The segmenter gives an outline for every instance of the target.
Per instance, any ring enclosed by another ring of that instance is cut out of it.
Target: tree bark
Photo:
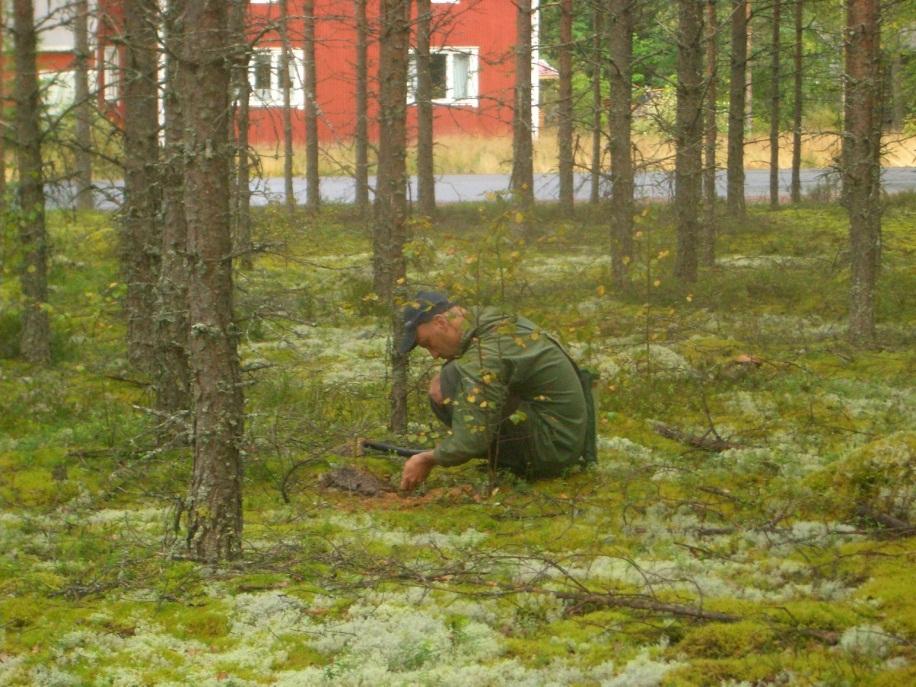
[[[791,190],[791,201],[798,204],[801,200],[801,185],[800,181],[802,117],[803,109],[803,95],[802,91],[803,81],[803,0],[795,0],[794,7],[794,27],[795,31],[794,50],[794,93],[792,167]]]
[[[530,238],[530,224],[528,215],[534,204],[533,170],[532,108],[532,0],[517,0],[515,62],[515,76],[513,122],[513,165],[510,184],[518,214],[522,216],[520,227],[524,235]]]
[[[592,129],[592,148],[590,178],[590,204],[597,204],[600,200],[601,160],[602,156],[602,118],[603,106],[601,90],[601,72],[604,61],[602,36],[604,31],[604,3],[595,2],[593,6],[592,72],[591,77],[593,114]]]
[[[432,218],[436,211],[433,140],[432,76],[430,50],[431,12],[431,0],[416,0],[417,11],[415,65],[416,71],[416,89],[415,98],[417,114],[417,186],[419,211],[422,216]]]
[[[390,399],[390,428],[395,431],[405,431],[407,422],[407,356],[397,352],[404,334],[400,310],[399,285],[405,283],[406,269],[403,247],[406,241],[407,204],[406,199],[406,108],[410,21],[410,0],[382,0],[379,77],[380,94],[379,111],[379,130],[385,133],[379,140],[378,178],[375,205],[375,265],[376,288],[392,314],[392,347],[390,355],[392,370],[392,387]]]
[[[698,253],[699,213],[701,197],[703,109],[702,39],[703,24],[701,4],[695,0],[678,0],[678,34],[676,131],[675,178],[675,209],[677,217],[677,251],[675,269],[676,276],[687,283],[697,281]]]
[[[745,182],[744,159],[745,106],[747,89],[746,79],[747,65],[747,0],[732,0],[729,102],[728,132],[727,189],[727,210],[734,219],[744,218],[746,211],[744,189]]]
[[[231,29],[235,46],[236,58],[233,63],[233,75],[234,91],[237,95],[236,116],[236,184],[234,196],[235,203],[234,214],[235,227],[234,236],[235,254],[240,255],[239,262],[242,269],[249,270],[253,268],[253,253],[250,206],[251,197],[250,180],[250,160],[249,142],[251,86],[248,73],[251,55],[246,32],[246,0],[232,0]]]
[[[631,138],[632,120],[632,58],[634,25],[633,0],[610,0],[607,7],[609,26],[608,46],[610,55],[609,75],[611,93],[609,115],[611,170],[611,252],[612,280],[615,287],[622,288],[627,284],[628,266],[633,256],[633,225],[634,179]]]
[[[177,437],[183,443],[187,440],[190,426],[189,417],[191,402],[188,354],[188,294],[189,266],[187,260],[187,228],[185,215],[183,153],[183,121],[178,94],[189,87],[180,84],[188,69],[177,59],[183,17],[188,0],[169,0],[165,15],[166,77],[164,93],[164,144],[160,178],[163,192],[163,216],[161,238],[161,257],[157,288],[156,349],[157,362],[154,368],[155,405],[161,416],[159,436],[161,445],[169,444]]]
[[[127,345],[129,362],[135,369],[152,373],[156,356],[155,305],[159,266],[161,238],[157,216],[160,206],[158,171],[158,65],[156,20],[157,0],[124,0],[124,11],[126,56],[124,86],[124,203],[122,225],[121,260],[127,291],[124,305],[127,318]]]
[[[75,121],[76,202],[77,210],[86,211],[94,209],[92,184],[91,131],[92,103],[90,99],[89,82],[89,63],[90,53],[88,29],[89,13],[87,0],[75,0],[73,23],[75,60],[74,79]]]
[[[5,108],[0,106],[0,209],[7,207],[7,169],[6,162],[7,140],[7,130],[10,125],[7,119]],[[6,29],[6,10],[4,2],[0,2],[0,72],[5,74],[8,67],[5,39]],[[6,103],[6,88],[5,79],[0,79],[0,103]]]
[[[22,315],[20,339],[20,354],[27,362],[42,364],[50,363],[50,324],[47,310],[48,298],[47,272],[49,247],[45,219],[45,200],[41,148],[39,89],[36,62],[36,32],[34,24],[34,9],[32,0],[13,0],[16,122],[16,149],[19,178],[18,199],[19,204],[18,227],[23,259],[21,264],[20,279],[22,294]]]
[[[281,46],[280,72],[279,76],[282,94],[282,118],[284,153],[284,175],[285,203],[288,215],[292,218],[296,205],[293,182],[293,159],[294,153],[293,142],[291,94],[292,83],[291,72],[293,64],[289,33],[288,0],[279,0],[279,8],[280,12],[279,27]]]
[[[189,266],[189,347],[194,415],[194,467],[189,501],[187,543],[192,557],[212,562],[239,557],[241,550],[242,510],[240,442],[243,430],[243,400],[237,348],[238,333],[233,317],[232,249],[229,216],[229,170],[233,152],[228,142],[230,63],[230,39],[226,3],[219,0],[195,0],[186,5],[180,58],[185,77],[180,80],[180,98],[185,126],[185,202],[187,222]]]
[[[704,202],[705,217],[700,230],[700,263],[705,266],[713,266],[715,262],[716,216],[716,208],[717,198],[716,181],[717,164],[716,155],[718,132],[717,122],[718,64],[718,25],[716,0],[705,0],[706,31],[705,94],[705,162],[703,176]]]
[[[845,103],[842,159],[844,194],[850,224],[851,284],[848,336],[853,343],[865,346],[873,344],[875,339],[876,284],[880,260],[881,224],[879,157],[881,140],[880,91],[883,76],[880,57],[880,5],[878,0],[846,0],[845,65]]]
[[[770,209],[779,209],[779,132],[781,101],[780,92],[781,70],[781,39],[780,35],[781,13],[781,0],[772,0],[772,26],[770,84],[770,128],[769,137],[770,143],[769,198]]]
[[[319,212],[320,207],[319,143],[318,136],[317,68],[315,50],[315,0],[304,0],[303,6],[304,18],[304,109],[306,144],[306,171],[307,189],[306,208],[313,213]]]
[[[754,104],[753,99],[753,71],[750,65],[750,60],[753,56],[753,47],[752,0],[746,0],[746,16],[747,42],[746,53],[748,61],[748,67],[746,70],[746,96],[745,127],[748,132],[753,133]]]
[[[368,28],[366,0],[354,0],[354,8],[356,17],[356,92],[355,97],[356,107],[355,158],[355,202],[361,216],[365,217],[369,212],[368,151]]]
[[[573,0],[560,0],[560,31],[558,53],[559,96],[558,101],[558,158],[559,180],[559,200],[563,213],[567,216],[572,216],[574,209],[574,164],[573,141],[573,91],[572,87],[573,71]]]

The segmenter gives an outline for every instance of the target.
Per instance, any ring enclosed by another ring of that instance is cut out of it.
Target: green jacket
[[[458,390],[451,401],[454,405],[451,432],[435,449],[434,462],[441,466],[454,466],[475,458],[486,458],[501,421],[526,424],[534,445],[536,469],[550,469],[577,464],[585,448],[587,424],[587,409],[581,382],[575,369],[564,351],[536,326],[525,318],[507,315],[493,308],[469,308],[460,353],[454,363],[459,375]],[[508,407],[514,399],[520,401],[517,408]]]

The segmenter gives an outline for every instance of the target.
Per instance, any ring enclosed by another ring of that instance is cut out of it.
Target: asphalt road
[[[506,193],[510,177],[504,174],[486,175],[442,175],[437,178],[436,189],[437,203],[448,203],[486,200],[496,194]],[[674,199],[674,173],[654,172],[636,175],[636,196],[643,199],[667,200]],[[351,203],[354,198],[354,181],[348,177],[323,177],[320,182],[321,196],[324,202]],[[889,194],[916,189],[916,167],[893,167],[884,169],[882,176],[883,189]],[[283,202],[283,178],[271,178],[252,181],[252,204],[262,206],[272,202]],[[839,189],[839,179],[835,170],[821,169],[806,169],[801,171],[801,186],[803,195],[819,188]],[[769,193],[769,170],[746,170],[745,194],[748,199],[767,198]],[[535,197],[542,201],[558,200],[558,177],[553,174],[535,174]],[[49,187],[49,205],[60,207],[72,207],[72,189],[66,185]],[[120,192],[119,184],[97,191],[99,209],[116,209],[119,200]],[[590,183],[588,175],[577,175],[575,181],[576,199],[587,200],[590,194]],[[299,203],[305,203],[307,185],[304,178],[295,178],[294,191]],[[791,176],[791,170],[780,170],[780,192],[788,199]],[[725,196],[726,174],[722,170],[717,176],[717,190],[721,198]],[[416,178],[411,178],[410,196],[416,198]],[[610,183],[604,183],[600,194],[608,196]],[[370,177],[370,188],[376,180]]]

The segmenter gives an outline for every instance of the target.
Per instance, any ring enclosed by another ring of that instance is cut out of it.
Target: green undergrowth
[[[409,287],[444,289],[463,301],[499,304],[553,330],[583,364],[599,372],[599,465],[546,482],[526,483],[473,464],[435,472],[417,496],[364,497],[318,488],[318,479],[332,467],[358,465],[396,484],[399,460],[351,454],[357,435],[430,446],[439,433],[424,397],[435,364],[419,352],[412,357],[408,435],[395,437],[386,430],[388,317],[373,289],[368,225],[343,207],[288,220],[280,207],[256,214],[257,242],[267,249],[236,280],[246,400],[244,556],[240,561],[213,568],[186,559],[183,501],[190,481],[191,457],[187,446],[158,447],[148,378],[127,366],[114,228],[108,216],[52,215],[51,320],[55,332],[54,365],[40,370],[17,361],[18,285],[10,277],[0,287],[0,685],[582,685],[903,685],[914,681],[916,618],[913,538],[901,524],[916,522],[914,344],[916,276],[915,198],[901,195],[885,209],[877,348],[856,350],[844,341],[848,283],[847,224],[841,208],[810,203],[774,213],[753,205],[741,226],[721,220],[716,267],[703,269],[696,285],[675,281],[673,215],[662,207],[640,208],[630,285],[617,290],[610,279],[605,209],[581,208],[572,221],[551,207],[537,208],[531,241],[519,240],[514,213],[501,201],[444,208],[436,222],[415,222],[407,248]]]

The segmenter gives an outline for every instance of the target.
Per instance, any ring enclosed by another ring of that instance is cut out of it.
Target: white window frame
[[[118,102],[120,95],[121,66],[120,61],[120,51],[116,45],[105,45],[103,48],[103,61],[102,65],[103,75],[103,96],[105,101],[109,103],[114,103]]]
[[[251,106],[257,108],[283,107],[283,90],[280,82],[283,47],[271,46],[269,47],[256,47],[249,63],[249,82],[251,86],[252,99]],[[294,109],[304,109],[304,52],[300,49],[291,49],[290,54],[290,69],[291,75],[290,106]],[[258,54],[269,54],[271,58],[271,89],[256,88],[256,73],[257,61],[256,56]]]
[[[430,46],[430,54],[446,54],[446,95],[442,98],[436,98],[432,100],[433,104],[475,108],[479,106],[479,47],[473,46]],[[469,56],[467,89],[468,95],[463,98],[455,98],[454,69],[454,59],[455,55],[465,55]],[[415,104],[416,100],[417,79],[416,70],[416,52],[412,49],[410,53],[408,72],[408,104]]]

